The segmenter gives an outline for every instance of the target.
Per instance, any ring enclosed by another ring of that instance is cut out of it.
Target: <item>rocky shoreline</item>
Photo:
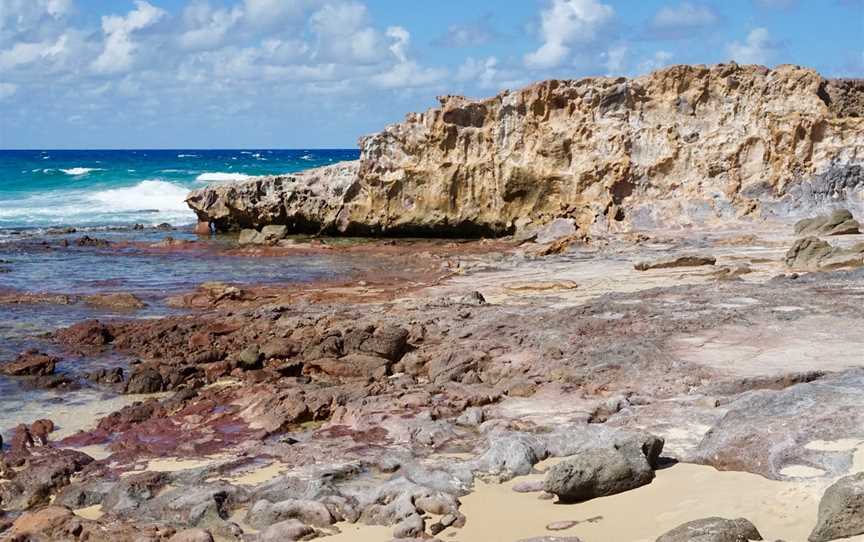
[[[86,385],[130,400],[70,431],[47,411],[3,435],[0,462],[0,539],[161,542],[325,540],[431,540],[524,542],[802,540],[864,540],[864,363],[860,330],[864,315],[864,236],[861,232],[864,146],[859,84],[827,82],[810,70],[785,66],[774,69],[728,66],[671,68],[636,80],[550,81],[482,102],[448,96],[441,107],[364,140],[362,160],[289,176],[259,178],[197,190],[188,199],[207,229],[242,230],[239,238],[164,236],[122,252],[113,241],[87,236],[48,242],[43,249],[130,259],[156,255],[250,266],[248,281],[212,281],[147,299],[104,285],[98,293],[3,291],[0,307],[66,307],[109,311],[64,325],[0,364],[1,376],[41,390]],[[325,254],[348,271],[340,276],[315,275],[303,282],[254,280],[270,260]],[[374,239],[355,242],[294,234],[493,235],[495,240]],[[92,358],[112,361],[84,374],[69,369]]]

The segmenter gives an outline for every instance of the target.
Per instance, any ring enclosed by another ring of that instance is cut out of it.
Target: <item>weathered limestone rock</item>
[[[265,242],[276,242],[286,237],[288,233],[288,228],[283,225],[270,225],[262,227],[261,234],[264,238]]]
[[[617,444],[610,448],[596,448],[583,451],[572,458],[556,465],[547,472],[543,488],[546,492],[556,494],[561,502],[577,502],[624,492],[650,483],[654,477],[653,467],[661,450],[654,450],[653,444],[646,449],[638,439]],[[662,450],[662,440],[660,446]]]
[[[796,235],[808,236],[828,235],[826,236],[853,234],[859,233],[860,223],[855,220],[851,212],[845,209],[838,209],[829,214],[802,220],[795,224],[794,229]]]
[[[265,239],[264,235],[260,232],[254,229],[242,229],[238,241],[239,245],[261,244],[265,244]]]
[[[759,541],[764,540],[753,524],[744,518],[728,519],[713,517],[693,521],[685,523],[657,538],[656,542],[738,542]]]
[[[669,259],[663,259],[638,263],[633,267],[637,270],[642,271],[653,269],[660,269],[682,267],[696,267],[716,264],[716,258],[709,256],[703,256],[687,255]]]
[[[254,229],[273,224],[285,225],[289,232],[316,233],[334,223],[345,199],[349,197],[357,180],[358,162],[347,162],[295,174],[255,178],[242,182],[213,185],[190,193],[187,202],[203,221],[212,222],[218,230]]]
[[[179,532],[172,536],[167,542],[213,542],[213,537],[210,532],[202,529],[188,529]]]
[[[846,249],[835,247],[827,242],[815,237],[806,237],[797,240],[787,252],[784,259],[787,266],[792,269],[801,270],[820,270],[859,267],[864,266],[864,243],[860,243]]]
[[[825,542],[864,534],[864,472],[842,478],[829,487],[825,492],[820,502],[817,524],[809,537],[809,542]]]
[[[594,78],[546,81],[481,100],[444,95],[439,108],[408,115],[405,121],[361,140],[361,160],[305,172],[205,187],[190,194],[187,201],[202,221],[211,221],[221,230],[287,225],[288,231],[357,234],[498,235],[529,227],[535,229],[558,218],[570,220],[579,232],[710,223],[748,216],[803,214],[815,209],[858,202],[864,187],[864,119],[857,114],[864,108],[864,85],[852,81],[830,82],[811,69],[786,65],[771,69],[733,64],[709,66],[672,66],[638,78]]]

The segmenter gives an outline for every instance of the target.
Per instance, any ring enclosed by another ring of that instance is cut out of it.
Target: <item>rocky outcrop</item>
[[[854,218],[851,212],[846,209],[838,209],[829,214],[812,218],[804,219],[796,223],[794,229],[796,235],[826,235],[831,236],[835,235],[858,234],[860,225]]]
[[[322,229],[332,229],[346,202],[350,201],[356,191],[359,162],[346,162],[295,174],[260,177],[237,183],[211,185],[203,189],[194,191],[187,197],[187,203],[197,214],[200,220],[214,223],[217,230],[258,229],[268,225],[286,225],[291,232],[306,233],[315,233]]]
[[[864,117],[864,83],[826,80],[813,70],[789,65],[770,70],[760,66],[740,66],[733,63],[713,66],[674,66],[637,78],[597,78],[546,81],[480,101],[457,96],[440,97],[440,108],[408,115],[406,120],[360,140],[361,160],[296,174],[261,178],[196,190],[187,200],[202,221],[212,222],[222,230],[285,224],[291,231],[360,234],[494,235],[541,225],[558,218],[572,219],[579,230],[616,230],[638,227],[686,225],[746,217],[802,215],[811,209],[853,202],[864,190]]]
[[[859,243],[847,248],[835,247],[825,241],[815,237],[807,237],[797,240],[787,252],[784,261],[789,268],[800,270],[825,270],[860,267],[864,266],[864,243]]]

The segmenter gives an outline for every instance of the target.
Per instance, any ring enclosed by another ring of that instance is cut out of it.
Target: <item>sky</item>
[[[797,64],[815,68],[828,77],[864,77],[864,0],[142,0],[0,0],[0,148],[354,148],[359,137],[401,120],[406,113],[436,106],[436,96],[451,93],[483,98],[542,79],[596,76],[636,76],[667,65],[686,63]]]

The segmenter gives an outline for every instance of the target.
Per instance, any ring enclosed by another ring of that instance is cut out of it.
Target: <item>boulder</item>
[[[288,228],[284,225],[266,225],[261,230],[261,235],[265,243],[273,243],[285,238],[288,234]]]
[[[543,488],[546,492],[556,494],[561,502],[578,502],[624,492],[650,483],[654,477],[654,466],[658,452],[653,444],[646,447],[636,440],[620,442],[609,448],[599,448],[589,449],[552,467],[546,474]]]
[[[73,347],[84,347],[84,349],[89,349],[89,347],[100,347],[112,342],[114,338],[112,333],[108,326],[96,320],[87,320],[63,329],[59,330],[56,335],[59,341]]]
[[[764,540],[754,525],[744,518],[728,519],[713,517],[688,522],[681,525],[657,538],[655,542],[740,542],[759,541]]]
[[[350,354],[339,359],[331,358],[322,358],[308,362],[303,367],[303,374],[313,374],[317,372],[321,372],[332,376],[344,378],[369,378],[380,379],[388,375],[392,364],[390,360],[377,356],[361,354]]]
[[[412,514],[400,521],[395,527],[393,533],[394,538],[398,539],[409,538],[420,538],[425,532],[425,521],[424,517],[418,514]]]
[[[137,368],[130,377],[125,390],[127,394],[145,394],[156,393],[162,391],[164,383],[162,376],[156,369],[149,367]]]
[[[243,229],[240,233],[238,241],[239,245],[245,245],[262,244],[266,243],[266,239],[264,235],[260,232],[254,229]]]
[[[21,354],[13,361],[0,365],[0,374],[11,376],[47,376],[53,374],[59,359],[53,356],[48,355],[35,350],[27,350]]]
[[[820,502],[817,523],[808,539],[811,542],[825,542],[864,534],[864,473],[858,473],[840,479],[826,490]]]
[[[315,533],[314,529],[295,519],[290,519],[272,525],[263,530],[258,538],[258,542],[284,542],[302,540],[306,539]]]
[[[169,542],[213,542],[214,538],[208,530],[197,529],[187,529],[177,533],[167,540]]]
[[[34,449],[26,458],[26,462],[20,459],[21,467],[11,479],[0,479],[0,501],[5,511],[21,511],[49,503],[53,495],[68,484],[72,476],[94,460],[82,452],[66,449],[56,449],[44,447]]]
[[[313,526],[324,527],[331,525],[336,521],[326,505],[316,501],[308,500],[291,499],[274,503],[267,500],[259,500],[247,511],[246,522],[253,527],[260,528],[289,519],[296,519]]]
[[[716,258],[711,256],[685,255],[680,257],[659,259],[650,261],[645,261],[637,263],[634,267],[636,270],[643,271],[654,269],[660,269],[684,267],[692,267],[716,265]]]
[[[818,268],[820,261],[831,254],[832,250],[832,246],[828,243],[815,237],[808,237],[796,240],[787,252],[784,259],[786,266],[795,269],[809,269]]]
[[[359,349],[363,352],[376,355],[392,361],[398,361],[401,357],[406,347],[409,334],[407,330],[397,326],[385,326],[375,330],[372,336],[364,340],[360,345]]]
[[[239,354],[237,359],[239,367],[245,370],[251,370],[260,369],[264,356],[261,352],[259,346],[256,344],[251,344],[244,348]]]
[[[829,214],[802,220],[796,223],[794,227],[795,234],[801,236],[817,236],[821,235],[830,236],[837,235],[856,234],[860,233],[860,224],[854,218],[851,212],[845,209],[838,209]]]
[[[806,237],[795,241],[786,254],[784,260],[788,268],[799,270],[821,270],[858,267],[864,266],[864,243],[860,243],[848,248],[837,248],[827,242],[815,237]]]

